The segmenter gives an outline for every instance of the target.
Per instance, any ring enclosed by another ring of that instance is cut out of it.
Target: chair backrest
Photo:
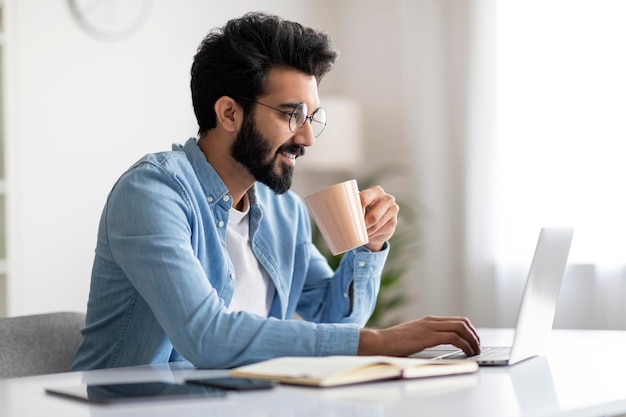
[[[7,378],[54,373],[69,372],[75,351],[82,338],[80,330],[85,325],[85,314],[76,312],[55,312],[45,314],[0,318],[0,378]]]

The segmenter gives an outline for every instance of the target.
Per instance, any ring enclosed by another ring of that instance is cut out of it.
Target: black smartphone
[[[208,378],[189,379],[185,380],[186,383],[211,387],[219,388],[227,390],[240,391],[257,390],[270,389],[276,386],[276,382],[267,380],[243,378],[227,377],[210,377]]]

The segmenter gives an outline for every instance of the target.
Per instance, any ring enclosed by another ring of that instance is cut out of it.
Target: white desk
[[[354,417],[457,416],[503,417],[522,416],[614,416],[626,412],[626,332],[554,330],[551,337],[548,355],[532,359],[511,367],[481,368],[478,374],[407,381],[392,381],[326,389],[280,386],[274,390],[231,394],[224,398],[192,400],[178,400],[122,405],[93,405],[47,395],[43,388],[89,383],[124,382],[154,380],[181,381],[189,376],[220,375],[225,371],[197,370],[165,365],[49,375],[45,376],[0,380],[0,417],[48,416],[77,417],[135,416],[152,417],[166,416],[187,417],[200,416],[207,417],[224,416],[249,417],[282,416],[297,417],[350,416]],[[512,331],[485,329],[481,331],[483,345],[510,340]],[[591,356],[581,359],[582,352],[601,352],[607,356]]]

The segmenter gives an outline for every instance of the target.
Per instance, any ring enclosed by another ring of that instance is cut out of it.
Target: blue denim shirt
[[[146,155],[121,176],[109,195],[100,222],[92,274],[84,338],[75,355],[73,370],[115,367],[185,360],[200,368],[227,368],[280,356],[356,355],[360,329],[373,311],[380,283],[381,272],[388,253],[388,245],[380,252],[373,253],[363,247],[346,253],[335,273],[311,241],[310,219],[302,202],[292,191],[278,196],[259,182],[250,191],[250,236],[253,252],[274,283],[276,291],[268,318],[244,312],[227,312],[234,290],[234,268],[226,251],[225,231],[232,202],[226,186],[208,162],[194,139],[189,139],[184,147],[174,144],[173,151]],[[349,294],[351,282],[353,286],[352,308]],[[293,319],[296,312],[303,320]]]

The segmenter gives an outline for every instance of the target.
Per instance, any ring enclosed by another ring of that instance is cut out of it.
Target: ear
[[[221,96],[215,103],[214,108],[217,119],[217,124],[222,126],[223,129],[232,133],[236,132],[240,129],[243,119],[243,110],[239,104],[233,99],[227,96]]]

